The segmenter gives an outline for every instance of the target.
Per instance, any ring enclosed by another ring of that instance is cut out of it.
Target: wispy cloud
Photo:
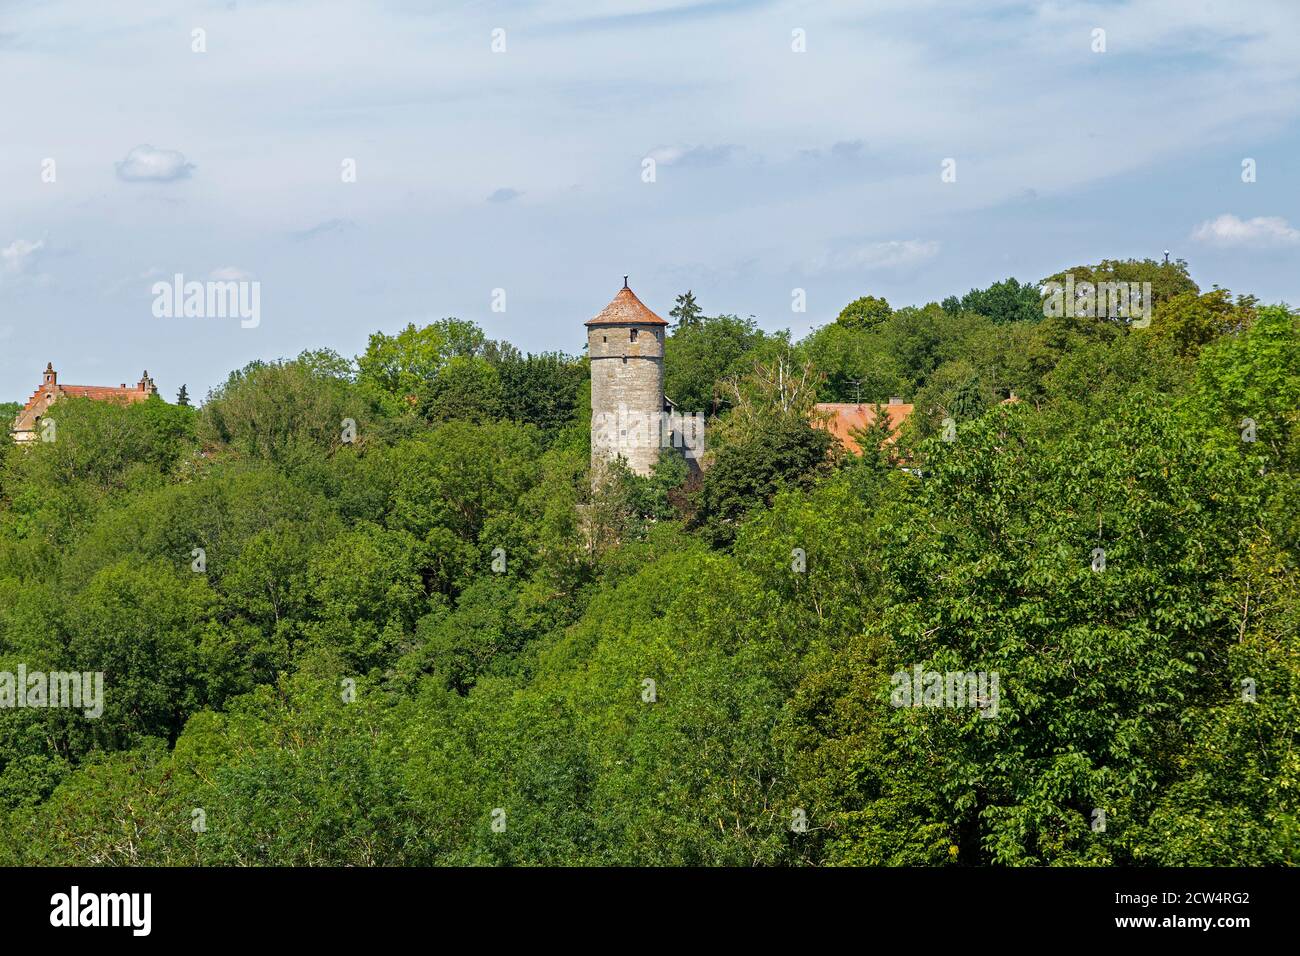
[[[173,150],[157,149],[147,144],[142,144],[130,150],[124,160],[117,162],[115,166],[118,178],[128,182],[168,182],[188,178],[195,166],[188,162],[181,152]]]
[[[0,250],[0,286],[26,285],[40,287],[48,285],[51,279],[49,274],[41,272],[37,267],[42,257],[48,252],[45,240],[29,240],[19,238]]]
[[[12,276],[29,273],[32,269],[45,245],[45,240],[35,240],[17,239],[0,251],[0,272]]]
[[[24,93],[6,113],[0,162],[1,251],[16,238],[53,237],[22,266],[0,259],[0,289],[26,337],[58,335],[69,360],[147,350],[190,382],[215,381],[246,360],[247,337],[203,325],[171,339],[139,315],[145,281],[134,277],[99,309],[69,307],[77,289],[100,290],[153,264],[172,272],[233,262],[292,291],[297,325],[284,324],[284,350],[315,344],[363,350],[366,331],[430,309],[460,314],[531,350],[581,347],[581,324],[535,321],[539,308],[559,317],[589,314],[598,289],[629,271],[647,304],[663,312],[689,286],[711,311],[753,313],[767,326],[811,326],[826,315],[790,313],[790,287],[808,287],[832,314],[866,285],[896,302],[924,301],[1007,277],[1045,275],[1088,256],[1156,255],[1182,238],[1197,278],[1274,299],[1300,300],[1300,271],[1277,268],[1277,255],[1299,249],[1300,203],[1288,158],[1300,147],[1300,5],[1293,0],[1189,4],[1168,0],[878,0],[862,5],[785,0],[575,0],[482,6],[385,0],[359,19],[347,2],[203,4],[222,43],[194,56],[174,21],[140,7],[83,0],[1,6],[0,71]],[[1276,243],[1272,255],[1244,255],[1240,236],[1215,225],[1200,242],[1186,237],[1216,209],[1243,217],[1254,241]],[[1134,122],[1117,150],[1097,103],[1120,103]],[[1260,159],[1260,183],[1244,188],[1236,177],[1243,155]],[[59,160],[58,184],[39,183],[34,162],[50,154]],[[485,311],[486,289],[510,288],[510,312]],[[86,251],[75,270],[52,267],[57,246]],[[170,51],[162,100],[140,94],[159,84],[158,50]],[[32,295],[47,270],[66,286],[60,295]],[[509,53],[492,54],[488,30],[509,30]],[[650,148],[662,166],[654,184],[641,178]],[[358,158],[358,180],[340,181],[340,160]],[[940,181],[942,158],[958,159],[959,180]],[[1106,28],[1109,52],[1092,52],[1091,30]],[[1254,214],[1283,218],[1280,229],[1248,224]],[[29,385],[0,374],[0,397]],[[791,49],[792,29],[806,29],[806,53]],[[283,38],[310,35],[310,49]]]
[[[1300,230],[1293,227],[1282,217],[1256,217],[1245,221],[1232,214],[1223,214],[1211,220],[1204,221],[1195,228],[1191,235],[1194,240],[1222,247],[1242,247],[1265,248],[1295,245],[1300,242]]]
[[[497,189],[487,197],[487,201],[494,203],[507,203],[521,196],[521,192],[515,189],[508,187],[503,187]]]
[[[621,27],[661,24],[670,25],[685,19],[707,18],[769,5],[770,0],[620,0],[616,3],[592,2],[557,3],[547,12],[566,29],[613,29]]]
[[[861,140],[836,141],[826,150],[815,148],[801,150],[799,154],[802,158],[818,160],[824,158],[829,154],[830,158],[838,160],[848,161],[861,159],[866,144]]]
[[[232,266],[223,266],[215,269],[211,271],[208,278],[217,281],[242,281],[252,279],[253,275],[249,272],[238,267]]]
[[[703,168],[721,165],[728,162],[742,150],[739,146],[732,144],[723,144],[712,146],[690,146],[674,145],[655,147],[647,155],[659,165]]]
[[[809,262],[805,270],[811,273],[841,272],[846,271],[903,269],[931,259],[939,253],[941,245],[938,241],[925,239],[879,241],[839,248],[824,254]]]
[[[357,223],[350,219],[334,218],[320,223],[307,229],[291,233],[291,238],[299,242],[304,242],[332,235],[342,234],[354,231],[358,228]]]

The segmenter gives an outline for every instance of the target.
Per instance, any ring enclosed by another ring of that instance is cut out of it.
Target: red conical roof
[[[665,326],[669,324],[644,305],[629,288],[625,285],[608,305],[595,317],[585,323],[586,326],[607,325],[644,325]]]

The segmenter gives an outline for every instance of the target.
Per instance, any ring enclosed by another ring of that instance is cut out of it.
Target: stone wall
[[[592,386],[592,466],[621,455],[636,474],[648,475],[660,456],[659,417],[663,409],[663,327],[598,325],[587,328]]]

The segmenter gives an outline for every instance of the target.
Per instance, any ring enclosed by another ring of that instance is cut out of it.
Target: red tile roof
[[[32,395],[14,421],[10,431],[22,434],[33,433],[42,414],[57,400],[64,397],[85,398],[97,401],[108,401],[123,404],[132,404],[144,401],[157,393],[156,386],[145,371],[137,385],[129,387],[124,385],[118,387],[70,385],[58,383],[56,372],[50,363],[43,376],[44,382]]]
[[[57,392],[66,397],[82,397],[102,401],[110,400],[123,402],[129,404],[145,400],[155,393],[142,391],[137,386],[123,387],[90,386],[72,385],[57,385]]]
[[[852,432],[868,429],[876,422],[876,404],[837,403],[819,403],[814,407],[820,415],[813,423],[816,427],[824,427],[840,440],[846,449],[856,454],[861,450]],[[899,430],[914,409],[914,405],[910,403],[880,404],[887,417],[890,435],[885,444],[895,441]]]
[[[611,325],[640,325],[665,326],[669,324],[643,304],[631,290],[625,285],[608,305],[596,316],[584,324],[588,326]]]

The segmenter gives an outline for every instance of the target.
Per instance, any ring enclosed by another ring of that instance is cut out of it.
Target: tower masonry
[[[593,476],[601,463],[622,456],[634,473],[647,476],[655,466],[664,443],[662,432],[666,404],[663,388],[664,339],[669,324],[643,304],[628,286],[625,276],[623,288],[599,314],[586,323],[591,375],[592,430],[591,445]]]

